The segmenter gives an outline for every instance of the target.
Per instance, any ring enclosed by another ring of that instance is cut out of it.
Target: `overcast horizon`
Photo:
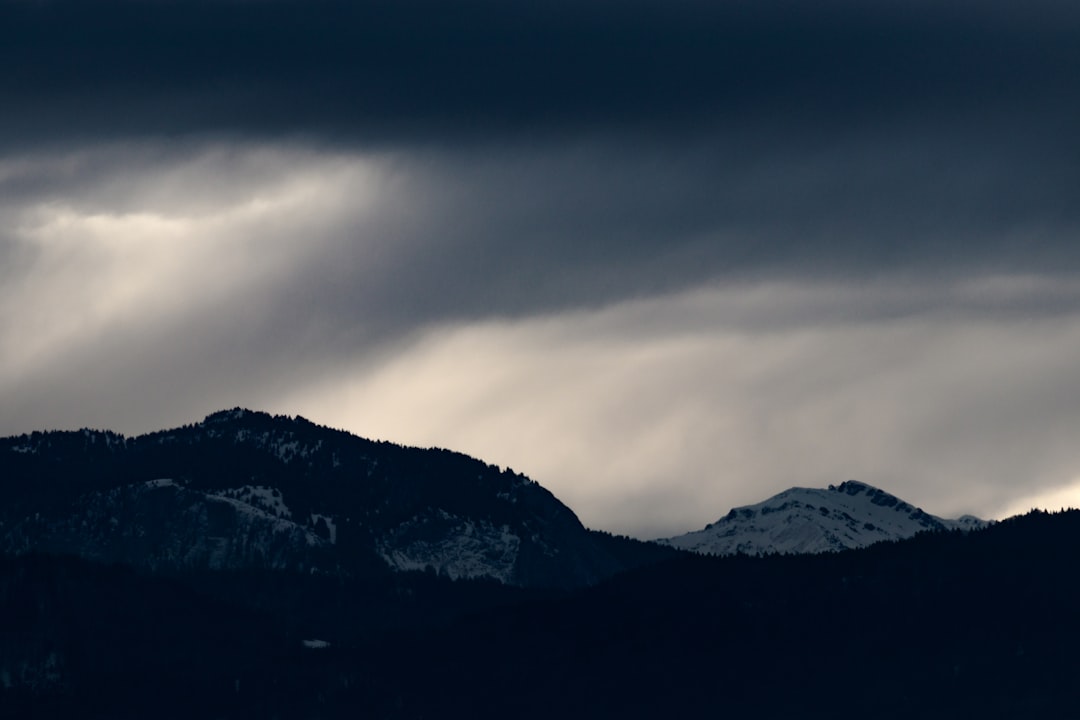
[[[880,487],[937,515],[997,518],[1033,507],[1080,506],[1080,213],[1080,7],[1056,1],[706,2],[675,0],[504,2],[230,0],[6,1],[0,11],[0,435],[88,427],[138,434],[181,425],[233,406],[303,417],[367,437],[456,450],[524,473],[551,490],[591,527],[648,538],[684,532],[792,486],[822,487],[853,478]]]

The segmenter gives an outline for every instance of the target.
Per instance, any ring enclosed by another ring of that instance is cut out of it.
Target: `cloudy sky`
[[[304,417],[370,437],[456,449],[527,474],[553,490],[591,526],[648,538],[688,530],[793,485],[820,486],[856,477],[936,512],[998,517],[1036,505],[1080,504],[1080,10],[1070,2],[973,0],[628,0],[134,1],[2,1],[0,5],[0,434],[89,426],[134,434],[179,425],[235,405]]]

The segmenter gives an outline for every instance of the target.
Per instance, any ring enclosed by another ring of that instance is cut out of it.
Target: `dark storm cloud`
[[[450,136],[485,140],[492,133],[554,133],[614,126],[648,133],[660,126],[694,131],[753,122],[783,132],[825,135],[885,116],[916,122],[960,114],[965,122],[979,122],[981,114],[1051,103],[1075,116],[1074,78],[1080,65],[1075,12],[1045,3],[1026,4],[1023,15],[1008,11],[1009,5],[944,3],[652,2],[449,3],[412,0],[404,2],[95,2],[6,3],[1,10],[0,83],[6,106],[2,126],[8,139],[199,132],[308,133],[353,140],[444,141]]]
[[[510,313],[542,307],[668,291],[706,280],[763,271],[821,274],[963,265],[1075,268],[1080,254],[1061,238],[1076,225],[1080,183],[1080,92],[1080,14],[1063,4],[951,3],[648,2],[452,3],[412,0],[405,2],[199,2],[7,3],[0,7],[0,98],[0,142],[11,150],[46,145],[68,147],[138,138],[157,144],[195,137],[264,142],[285,138],[322,147],[405,152],[429,165],[416,185],[411,232],[429,237],[415,247],[404,241],[399,258],[423,286],[448,292],[427,300],[414,283],[391,283],[404,296],[387,304],[404,312],[498,307]],[[5,192],[34,192],[34,177],[0,180]]]
[[[399,165],[401,180],[373,218],[344,229],[300,273],[316,308],[350,317],[362,314],[396,327],[493,315],[517,317],[673,292],[711,282],[815,278],[821,281],[857,277],[869,282],[898,275],[949,282],[961,275],[1032,272],[1066,276],[1080,268],[1080,248],[1073,240],[1080,223],[1076,193],[1080,176],[1064,162],[1050,169],[1010,150],[988,158],[975,148],[919,147],[918,140],[890,136],[893,143],[854,140],[811,151],[782,153],[765,147],[750,155],[722,143],[688,145],[679,153],[640,145],[632,155],[617,144],[522,149],[485,156],[446,153]],[[370,243],[359,239],[379,238],[388,250],[374,263]]]
[[[411,2],[200,2],[8,3],[0,7],[0,97],[0,141],[10,149],[142,139],[157,142],[196,137],[273,141],[285,138],[329,148],[381,148],[423,155],[450,190],[420,198],[436,232],[454,238],[425,245],[421,257],[402,256],[419,275],[460,266],[462,283],[484,278],[494,298],[471,294],[461,300],[513,309],[514,298],[564,298],[625,292],[628,281],[645,294],[729,274],[791,268],[815,274],[907,266],[1017,263],[1027,267],[1076,267],[1078,253],[1060,234],[1075,227],[1080,183],[1080,92],[1080,13],[1063,4],[785,2],[455,3]],[[27,191],[26,179],[4,183],[4,190]],[[394,307],[425,302],[412,294]]]

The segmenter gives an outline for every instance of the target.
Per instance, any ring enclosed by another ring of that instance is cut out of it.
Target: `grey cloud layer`
[[[731,148],[703,145],[672,154],[646,145],[628,157],[619,145],[600,142],[479,154],[415,151],[351,156],[259,145],[205,145],[194,141],[180,149],[106,147],[13,163],[8,182],[32,175],[40,189],[0,203],[8,220],[4,243],[7,307],[45,308],[78,290],[85,298],[101,272],[112,281],[161,274],[159,306],[187,309],[176,321],[187,341],[177,357],[214,351],[233,332],[236,367],[297,364],[299,355],[334,357],[370,352],[437,324],[562,312],[673,293],[711,284],[752,286],[773,281],[880,285],[871,302],[844,292],[802,304],[795,315],[780,317],[750,303],[739,326],[772,329],[951,312],[1038,317],[1072,312],[1079,304],[1072,283],[1078,257],[1073,210],[1052,195],[1034,198],[1007,221],[979,218],[976,208],[999,209],[1011,185],[1037,181],[1038,169],[1005,164],[981,177],[967,166],[942,179],[929,167],[877,162],[884,151],[839,144],[826,154],[739,157]],[[982,194],[961,214],[938,195]],[[25,234],[36,223],[47,223],[67,245]],[[906,281],[921,291],[912,295],[890,290]],[[46,328],[64,315],[56,309],[38,325]],[[108,231],[124,236],[126,245],[108,244]],[[217,333],[215,322],[241,330]]]
[[[508,150],[496,155],[416,154],[396,160],[397,181],[371,216],[336,235],[305,272],[322,280],[311,301],[338,326],[360,316],[392,328],[416,329],[430,323],[492,317],[522,317],[681,291],[704,284],[771,280],[879,282],[890,278],[937,279],[948,285],[966,278],[1005,275],[1046,275],[1065,285],[1080,267],[1077,207],[1060,186],[1018,200],[1013,190],[1049,181],[1036,168],[953,153],[957,166],[943,171],[932,163],[906,161],[898,151],[838,143],[827,151],[783,156],[763,151],[752,159],[738,157],[728,148],[702,144],[673,154],[645,146],[626,156],[618,145],[596,142],[580,146]],[[1074,306],[1075,297],[1058,294],[997,302],[999,312],[1053,312]],[[853,313],[909,311],[905,308],[852,308]]]
[[[686,531],[712,521],[733,505],[753,502],[793,485],[819,486],[853,477],[894,489],[915,502],[944,513],[976,512],[991,517],[1053,487],[1075,483],[1079,458],[1071,438],[1076,422],[1080,315],[1001,318],[992,310],[958,312],[939,294],[921,314],[885,317],[850,312],[852,307],[902,302],[917,306],[940,290],[931,286],[858,287],[775,285],[713,290],[619,305],[595,312],[442,328],[365,371],[293,394],[281,407],[300,407],[305,415],[422,445],[449,445],[528,472],[577,509],[589,524],[645,536]],[[957,288],[957,295],[984,294],[987,288]]]

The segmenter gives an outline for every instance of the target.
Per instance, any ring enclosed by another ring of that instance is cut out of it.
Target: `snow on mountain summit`
[[[926,530],[979,529],[987,522],[968,515],[954,520],[934,516],[882,490],[861,482],[850,480],[836,486],[830,485],[827,489],[794,487],[757,504],[734,508],[725,516],[701,530],[657,541],[678,548],[712,555],[771,553],[819,553],[867,546],[878,542],[905,539]]]

